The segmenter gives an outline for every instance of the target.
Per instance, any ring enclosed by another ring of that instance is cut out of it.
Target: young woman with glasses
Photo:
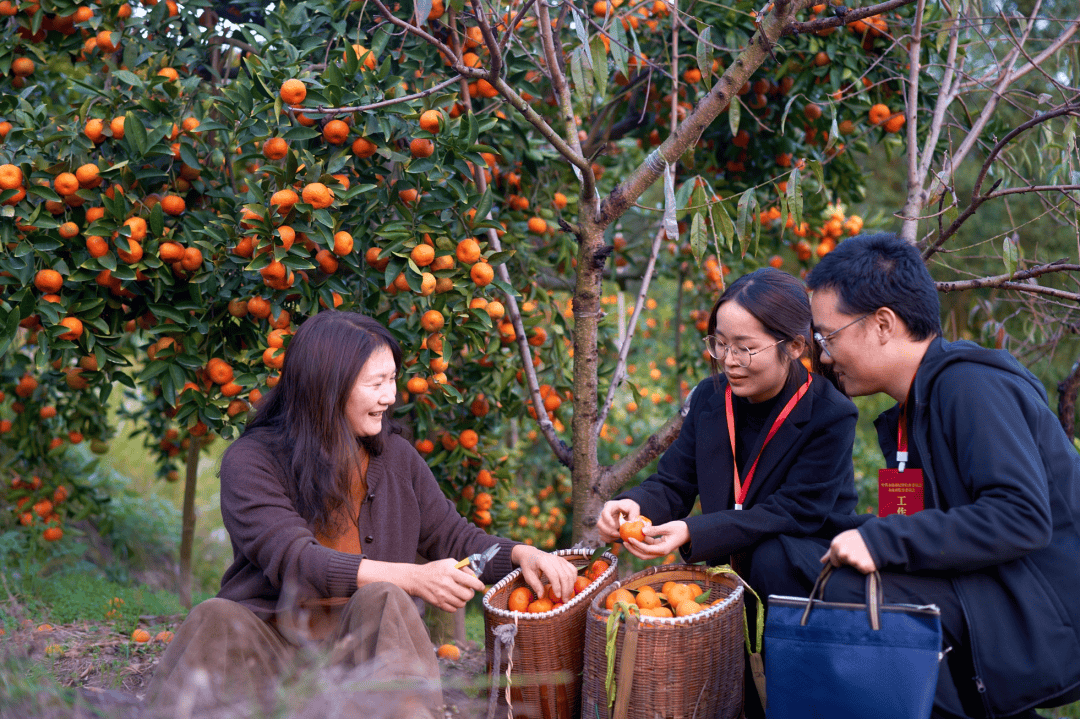
[[[633,555],[649,560],[679,550],[685,561],[718,564],[730,562],[760,595],[799,592],[793,576],[778,576],[773,567],[791,565],[774,561],[777,552],[799,555],[813,569],[833,535],[853,526],[857,499],[853,478],[852,451],[858,412],[852,402],[821,374],[807,371],[801,360],[808,357],[816,368],[818,350],[812,340],[810,303],[803,282],[788,274],[768,267],[743,276],[731,284],[712,309],[704,344],[712,360],[713,376],[696,386],[680,435],[660,459],[656,473],[604,505],[597,524],[603,540],[618,540],[620,520],[647,516],[654,524],[645,528],[646,542],[629,539],[624,544]],[[702,512],[690,516],[698,499]]]

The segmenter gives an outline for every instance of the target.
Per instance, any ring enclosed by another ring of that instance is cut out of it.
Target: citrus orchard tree
[[[705,374],[699,338],[726,271],[740,273],[768,263],[798,273],[864,224],[844,207],[864,197],[866,181],[855,157],[875,148],[924,142],[933,168],[939,139],[916,120],[949,83],[939,72],[904,81],[913,53],[947,67],[953,46],[912,40],[955,19],[948,10],[899,0],[853,9],[798,0],[682,7],[673,2],[513,3],[499,10],[482,2],[424,0],[413,6],[304,2],[252,8],[203,2],[145,4],[2,1],[0,15],[17,40],[0,49],[0,203],[0,304],[6,393],[0,432],[12,471],[16,522],[59,529],[62,513],[23,511],[46,490],[74,485],[56,470],[63,445],[88,438],[102,451],[110,432],[106,402],[119,382],[170,479],[186,449],[189,510],[198,448],[215,434],[229,438],[282,366],[292,330],[304,317],[331,307],[360,310],[385,322],[402,342],[406,359],[399,412],[447,493],[474,521],[550,549],[564,539],[589,538],[602,502],[654,459],[677,436],[690,377]],[[185,544],[190,558],[191,511],[185,512]]]

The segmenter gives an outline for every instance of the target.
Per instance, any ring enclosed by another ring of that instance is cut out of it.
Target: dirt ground
[[[137,719],[140,715],[140,699],[166,646],[160,641],[139,644],[117,634],[115,628],[106,624],[83,623],[42,629],[32,625],[23,626],[0,638],[0,693],[11,697],[25,695],[20,700],[0,701],[0,719]],[[489,678],[486,673],[484,647],[468,641],[461,649],[461,657],[458,661],[439,660],[442,674],[445,719],[473,719],[487,715]],[[144,617],[149,625],[179,626],[180,617]],[[34,667],[42,669],[52,680],[34,676]]]

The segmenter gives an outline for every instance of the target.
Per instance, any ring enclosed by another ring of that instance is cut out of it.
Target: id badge
[[[916,513],[924,509],[924,497],[923,493],[924,481],[921,469],[913,468],[907,468],[902,472],[896,469],[879,469],[878,499],[879,503],[878,516],[882,517],[897,514],[903,515]]]

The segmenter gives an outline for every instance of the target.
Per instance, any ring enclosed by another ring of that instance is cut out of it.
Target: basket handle
[[[617,691],[613,719],[626,719],[632,690],[639,632],[639,617],[631,612],[626,612],[625,633],[621,655],[622,659],[617,682]]]

